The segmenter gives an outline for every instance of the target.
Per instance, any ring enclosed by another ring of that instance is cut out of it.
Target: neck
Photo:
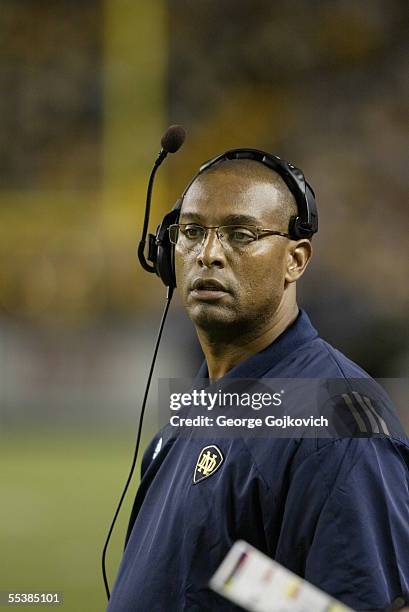
[[[285,309],[280,305],[272,320],[271,320],[255,333],[253,330],[247,334],[229,334],[224,341],[220,338],[214,339],[204,330],[197,328],[197,333],[207,364],[210,380],[216,380],[221,378],[228,372],[241,362],[266,348],[294,322],[298,314],[298,307],[295,301],[291,308],[286,307]]]

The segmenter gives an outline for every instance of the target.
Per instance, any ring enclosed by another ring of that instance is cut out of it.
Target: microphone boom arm
[[[156,273],[156,270],[154,266],[148,263],[144,254],[148,229],[150,213],[151,201],[154,180],[157,170],[167,155],[167,151],[162,148],[155,162],[150,175],[148,185],[145,210],[144,220],[142,233],[137,252],[141,266],[148,272],[152,273]]]

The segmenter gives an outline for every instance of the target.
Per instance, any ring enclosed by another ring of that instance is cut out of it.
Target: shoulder
[[[395,465],[401,467],[409,477],[409,439],[401,437],[381,435],[370,437],[362,437],[340,438],[332,440],[316,440],[316,450],[310,452],[308,456],[315,455],[320,463],[320,470],[324,473],[330,473],[335,466],[340,467],[342,462],[342,471],[346,477],[351,474],[351,469],[359,465],[371,466],[381,473],[383,467]]]
[[[323,360],[328,360],[328,369],[346,378],[371,378],[367,372],[356,363],[337,349],[321,338],[319,337],[317,341],[316,351],[321,355]]]
[[[288,372],[294,377],[313,378],[369,378],[370,376],[366,371],[340,351],[318,336],[301,345],[294,351],[283,357],[279,365],[279,371]],[[267,377],[277,375],[277,368],[273,367],[264,375]]]
[[[304,379],[306,391],[302,403],[304,412],[312,410],[312,414],[328,416],[331,422],[331,437],[345,437],[378,434],[393,435],[398,438],[406,438],[392,401],[381,385],[362,368],[348,357],[317,335],[282,358],[279,365],[265,371],[264,379]]]
[[[257,470],[265,484],[271,491],[277,492],[277,488],[284,486],[306,491],[315,496],[319,490],[324,498],[335,489],[348,489],[359,497],[368,488],[374,491],[379,489],[392,491],[400,487],[409,487],[409,440],[386,436],[368,438],[306,439],[301,440],[291,439],[270,441],[270,451],[266,442],[245,439],[243,442]]]

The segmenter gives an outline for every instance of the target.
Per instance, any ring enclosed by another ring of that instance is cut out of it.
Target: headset
[[[309,239],[318,231],[318,215],[314,191],[312,187],[306,180],[302,171],[290,163],[277,156],[258,149],[243,148],[229,150],[209,160],[200,166],[199,170],[186,187],[182,195],[177,201],[170,212],[166,214],[157,229],[155,234],[149,234],[148,241],[148,254],[147,258],[153,265],[147,264],[142,251],[138,251],[140,261],[145,270],[156,273],[165,285],[172,290],[176,287],[174,256],[174,245],[170,242],[168,229],[170,225],[178,223],[180,213],[184,198],[189,188],[198,177],[207,170],[228,160],[243,159],[253,160],[263,164],[279,174],[295,198],[298,210],[298,214],[290,219],[288,233],[292,239],[297,240],[304,238]]]
[[[132,463],[118,504],[111,523],[102,552],[102,573],[107,599],[111,599],[106,568],[106,559],[108,547],[114,527],[133,475],[139,450],[144,415],[156,358],[166,318],[176,284],[174,258],[174,247],[169,238],[169,226],[178,222],[184,198],[190,186],[200,175],[211,167],[229,160],[249,159],[259,162],[275,171],[280,175],[295,198],[299,214],[290,219],[288,232],[291,239],[298,240],[304,238],[311,240],[314,233],[318,232],[318,216],[314,192],[312,187],[305,179],[302,171],[279,157],[257,149],[243,148],[229,150],[209,160],[201,166],[171,210],[165,216],[154,234],[148,235],[148,262],[144,255],[149,222],[151,199],[154,180],[158,168],[169,153],[175,153],[182,145],[185,139],[185,131],[180,125],[171,125],[161,139],[162,147],[154,163],[148,183],[143,229],[137,252],[142,268],[150,273],[156,273],[167,288],[166,301],[157,336],[142,403]]]

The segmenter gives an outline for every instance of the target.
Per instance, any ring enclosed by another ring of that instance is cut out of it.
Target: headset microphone
[[[149,235],[149,252],[148,259],[154,262],[152,266],[146,261],[144,253],[148,228],[153,184],[156,172],[168,153],[176,153],[184,143],[186,133],[184,128],[178,125],[172,125],[166,131],[161,140],[161,149],[156,159],[149,178],[147,191],[144,221],[141,239],[138,248],[138,257],[142,266],[146,271],[159,274],[168,287],[166,301],[159,329],[145,390],[142,404],[134,453],[130,470],[109,530],[102,552],[102,571],[104,584],[108,601],[110,597],[110,592],[106,570],[106,557],[108,545],[118,516],[131,481],[137,460],[141,435],[144,414],[155,363],[164,325],[170,304],[175,283],[166,283],[164,278],[158,271],[157,260],[162,261],[160,246],[156,247],[157,241],[155,236]],[[152,259],[152,252],[153,248],[158,248],[159,258]]]
[[[178,151],[183,144],[186,137],[186,133],[184,128],[179,125],[171,125],[166,131],[162,137],[161,141],[162,149],[167,153],[174,153]]]
[[[162,137],[161,142],[162,147],[155,162],[151,172],[148,184],[144,221],[141,239],[138,248],[138,258],[143,268],[147,271],[152,273],[156,272],[155,266],[149,264],[146,260],[144,253],[149,221],[151,200],[153,184],[157,170],[166,157],[168,153],[174,153],[178,151],[183,144],[186,136],[186,133],[183,127],[179,125],[171,125],[166,131]]]

